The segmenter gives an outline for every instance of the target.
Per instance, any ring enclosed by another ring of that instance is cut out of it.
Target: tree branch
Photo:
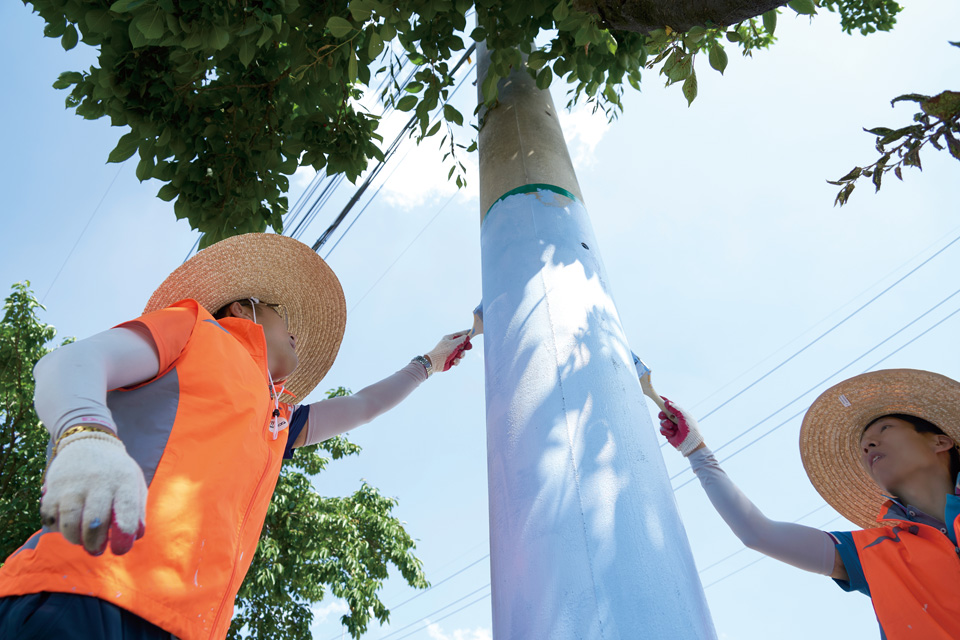
[[[668,0],[573,0],[572,5],[575,10],[599,15],[606,27],[618,30],[645,33],[668,26],[675,31],[684,32],[695,26],[728,26],[762,14],[770,10],[787,4],[784,0]]]

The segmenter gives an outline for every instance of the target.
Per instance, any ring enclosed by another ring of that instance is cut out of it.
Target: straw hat
[[[338,279],[328,265],[311,249],[297,240],[276,234],[252,233],[225,239],[199,252],[168,276],[152,295],[143,313],[161,309],[184,298],[194,298],[211,314],[233,301],[254,297],[265,303],[282,305],[286,312],[290,332],[295,335],[299,366],[285,382],[286,390],[301,400],[313,390],[333,364],[344,333],[346,318],[345,299]],[[285,393],[283,401],[292,401]]]
[[[847,519],[864,528],[877,527],[876,519],[882,504],[886,499],[860,463],[860,438],[865,427],[876,418],[889,414],[898,413],[922,418],[937,426],[956,442],[960,444],[960,383],[942,375],[922,370],[892,369],[863,374],[844,381],[825,391],[812,405],[804,417],[800,432],[800,450],[805,469],[812,483],[824,499]]]

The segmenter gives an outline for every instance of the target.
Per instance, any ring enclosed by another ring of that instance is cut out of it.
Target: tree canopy
[[[49,344],[57,334],[55,328],[42,322],[37,313],[43,308],[29,289],[29,281],[13,284],[12,291],[5,301],[3,318],[0,322],[0,563],[21,545],[40,527],[41,478],[45,465],[48,434],[36,415],[33,404],[33,365],[50,350]]]
[[[491,54],[491,68],[481,89],[487,106],[496,105],[497,82],[523,61],[542,89],[559,77],[571,83],[571,103],[587,100],[616,118],[627,85],[639,90],[642,77],[654,72],[680,87],[689,104],[697,95],[697,59],[723,74],[731,48],[748,55],[773,43],[779,11],[813,16],[820,8],[839,13],[844,31],[866,33],[893,28],[900,6],[892,0],[711,0],[610,2],[606,0],[533,0],[521,3],[496,0],[263,0],[255,3],[224,0],[118,0],[108,7],[94,0],[25,0],[46,20],[45,35],[58,38],[67,50],[81,42],[99,48],[98,64],[85,71],[63,72],[53,86],[70,91],[66,103],[85,119],[109,117],[113,125],[129,127],[108,158],[117,163],[138,154],[137,177],[162,181],[159,198],[174,203],[174,212],[204,234],[203,246],[233,234],[272,229],[282,231],[290,175],[303,165],[356,179],[373,159],[383,159],[377,116],[358,106],[364,94],[378,93],[384,103],[414,116],[420,140],[446,129],[452,161],[450,179],[466,180],[456,154],[472,150],[472,145],[452,142],[465,116],[448,103],[457,62],[472,41],[484,41]],[[412,63],[414,72],[401,77],[401,68]]]

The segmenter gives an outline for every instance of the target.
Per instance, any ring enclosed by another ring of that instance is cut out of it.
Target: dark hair
[[[249,299],[240,299],[228,303],[224,305],[214,313],[212,314],[215,319],[222,319],[228,317],[229,311],[230,306],[235,302],[245,306],[251,306],[251,303]]]
[[[917,433],[930,433],[940,435],[947,435],[944,431],[928,420],[919,417],[906,414],[892,413],[894,414],[886,414],[875,419],[870,422],[864,427],[864,431],[878,421],[885,418],[896,418],[904,421],[912,425]],[[955,483],[960,473],[960,449],[957,448],[960,443],[955,442],[955,446],[950,451],[950,465],[951,481]]]

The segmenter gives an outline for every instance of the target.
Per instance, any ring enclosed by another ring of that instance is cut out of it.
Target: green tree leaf
[[[130,132],[121,137],[116,146],[109,154],[107,163],[117,163],[125,161],[133,155],[137,150],[140,143],[140,139],[134,132]]]
[[[164,36],[166,23],[164,11],[159,10],[143,12],[133,19],[133,23],[145,38],[152,40],[158,40]]]
[[[710,66],[722,74],[724,71],[728,63],[728,58],[723,46],[718,42],[716,42],[711,44],[708,57]]]
[[[697,96],[698,88],[696,74],[693,70],[683,83],[682,88],[683,95],[687,99],[689,107]]]
[[[408,95],[400,99],[396,104],[396,109],[403,112],[407,112],[411,110],[416,106],[418,101],[416,96]]]
[[[804,15],[816,15],[816,6],[813,0],[792,0],[787,3],[789,7],[799,14]]]
[[[327,22],[326,27],[335,38],[344,38],[351,32],[355,30],[353,25],[345,19],[337,16],[332,16]]]
[[[461,113],[455,108],[449,104],[445,104],[443,107],[444,116],[445,120],[452,122],[458,125],[463,125],[463,117]]]
[[[64,50],[69,50],[74,48],[78,42],[78,33],[75,27],[72,24],[67,26],[66,30],[61,38],[61,44]]]
[[[777,22],[777,9],[773,9],[762,14],[762,22],[765,30],[771,34],[774,34]]]
[[[538,74],[536,78],[536,84],[539,89],[546,90],[551,84],[553,78],[553,74],[550,67],[544,67]]]

